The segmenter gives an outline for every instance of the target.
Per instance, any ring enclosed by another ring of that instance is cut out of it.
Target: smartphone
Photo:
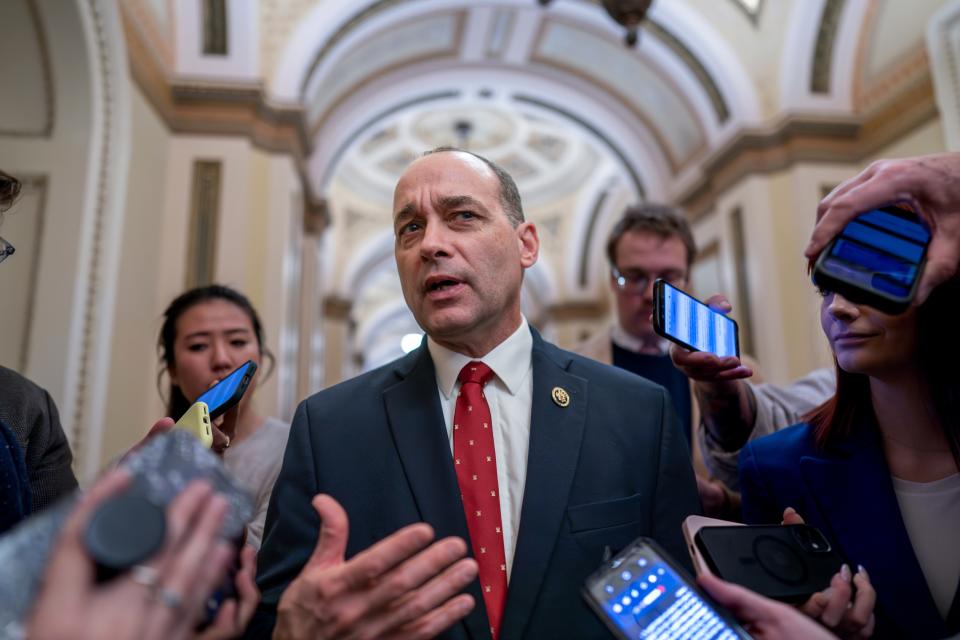
[[[208,449],[212,447],[213,437],[209,409],[205,402],[195,402],[181,418],[174,424],[175,428],[183,429],[191,433],[199,439],[204,446]]]
[[[712,573],[724,580],[738,584],[773,599],[794,603],[804,602],[814,593],[826,589],[844,561],[821,532],[813,526],[803,525],[763,525],[702,527],[694,537],[695,544]]]
[[[642,638],[657,639],[730,639],[750,637],[730,616],[703,593],[689,575],[652,540],[640,537],[623,551],[592,574],[585,583],[582,592],[587,602],[614,635],[622,640]]]
[[[690,350],[709,352],[721,357],[735,356],[739,357],[738,325],[734,320],[721,313],[715,311],[705,304],[662,279],[657,279],[654,284],[654,300],[653,325],[656,333]]]
[[[196,399],[196,402],[202,402],[207,405],[210,418],[215,419],[236,405],[244,395],[257,369],[257,365],[252,360],[248,360]]]
[[[682,526],[682,531],[695,571],[698,576],[706,573],[712,573],[702,554],[697,547],[695,543],[695,537],[698,531],[704,527],[719,526],[746,526],[741,523],[719,519],[696,515],[690,515],[684,519]]]
[[[895,314],[905,311],[913,299],[925,261],[931,236],[929,229],[918,215],[902,207],[885,207],[863,213],[847,224],[840,234],[834,238],[818,258],[813,271],[813,281],[821,290],[834,291],[854,302],[866,304],[886,313]]]

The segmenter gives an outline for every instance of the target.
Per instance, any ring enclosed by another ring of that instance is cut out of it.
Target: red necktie
[[[490,410],[482,388],[494,373],[482,362],[472,361],[463,368],[458,377],[461,384],[454,415],[453,446],[456,473],[461,492],[472,548],[479,567],[479,579],[493,638],[498,635],[507,593],[507,580],[494,440]]]

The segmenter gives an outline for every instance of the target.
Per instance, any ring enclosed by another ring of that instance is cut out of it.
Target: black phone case
[[[786,602],[804,602],[814,593],[827,588],[834,574],[838,572],[844,561],[817,528],[807,525],[760,525],[756,526],[722,526],[701,528],[695,536],[695,543],[714,574],[723,579],[743,586],[771,598]],[[808,542],[819,537],[826,547],[815,551]]]
[[[244,367],[249,367],[236,390],[230,398],[216,408],[210,408],[209,414],[211,420],[215,419],[222,415],[238,404],[247,390],[257,369],[257,364],[250,359],[226,376],[222,380],[202,394],[197,400],[198,400],[224,382],[227,378],[238,370]]]
[[[668,333],[665,329],[663,315],[664,311],[663,302],[663,291],[665,284],[663,280],[658,279],[654,283],[654,293],[653,326],[655,333],[691,351],[700,351],[697,348],[687,343]],[[735,326],[735,334],[736,356],[740,358],[739,326],[735,319],[727,317]],[[691,295],[693,299],[703,304],[703,302]],[[683,291],[684,294],[690,295],[688,292]]]

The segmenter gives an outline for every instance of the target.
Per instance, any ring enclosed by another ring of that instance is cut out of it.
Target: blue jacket
[[[849,437],[838,438],[823,449],[817,447],[810,424],[799,424],[754,441],[744,448],[740,456],[740,473],[744,520],[749,523],[780,523],[785,507],[793,507],[810,524],[819,528],[854,569],[859,564],[865,567],[877,594],[877,638],[941,638],[960,632],[960,599],[955,596],[947,621],[941,617],[930,592],[903,522],[877,428],[872,418],[861,420]]]
[[[680,526],[685,516],[700,511],[696,487],[684,437],[665,390],[634,375],[561,350],[532,333],[533,400],[527,475],[517,542],[500,636],[504,640],[527,638],[609,639],[609,633],[580,597],[583,581],[603,562],[605,550],[615,552],[640,535],[653,537],[682,563],[687,557]],[[454,535],[468,540],[468,533],[440,403],[433,363],[425,344],[406,357],[310,397],[300,405],[293,423],[282,469],[269,506],[263,543],[258,560],[263,601],[246,637],[270,637],[279,597],[307,560],[317,541],[319,522],[309,500],[320,491],[331,495],[343,504],[350,518],[348,558],[404,526],[421,520],[434,526],[437,538]],[[485,639],[491,637],[478,582],[467,588],[478,604],[471,615],[439,637]],[[550,397],[555,386],[569,392],[570,406],[560,407]]]

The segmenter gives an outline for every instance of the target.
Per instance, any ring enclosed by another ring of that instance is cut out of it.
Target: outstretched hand
[[[416,640],[434,637],[468,614],[475,604],[472,596],[458,593],[477,577],[477,563],[466,556],[467,548],[462,539],[452,537],[435,542],[432,527],[422,523],[405,527],[349,560],[345,556],[349,531],[347,514],[332,497],[320,494],[312,501],[322,523],[317,546],[301,572],[281,596],[274,639],[377,638],[400,640]]]

